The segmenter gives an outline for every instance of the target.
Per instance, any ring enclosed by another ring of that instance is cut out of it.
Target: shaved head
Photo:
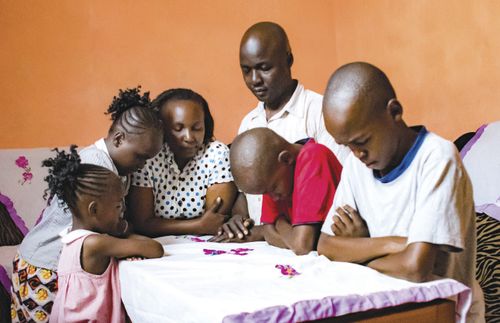
[[[356,62],[342,66],[334,72],[329,81],[325,93],[323,103],[323,112],[325,117],[330,123],[330,130],[337,132],[344,127],[349,127],[356,124],[368,122],[384,111],[389,101],[396,98],[395,92],[390,82],[385,74],[378,68],[368,63],[360,62]]]
[[[251,26],[243,35],[240,45],[240,50],[244,47],[255,50],[259,47],[266,47],[278,51],[283,55],[291,54],[291,51],[287,35],[281,26],[272,22],[260,22]]]
[[[394,90],[386,75],[378,68],[370,64],[362,62],[357,62],[345,65],[336,70],[329,80],[323,101],[323,110],[325,125],[328,131],[339,144],[347,145],[358,159],[362,161],[366,166],[383,174],[387,174],[399,164],[413,143],[416,136],[416,132],[407,127],[402,118],[403,109],[397,98]]]
[[[267,128],[255,128],[242,133],[237,136],[231,144],[230,155],[231,168],[237,187],[246,193],[253,193],[260,192],[276,169],[279,162],[279,156],[282,151],[291,149],[292,145],[273,131]]]

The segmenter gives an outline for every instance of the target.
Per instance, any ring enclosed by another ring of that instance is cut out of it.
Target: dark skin
[[[281,200],[290,199],[293,193],[293,180],[296,159],[303,145],[290,144],[270,130],[263,128],[257,128],[237,137],[231,147],[231,162],[233,175],[239,188],[246,193],[253,194],[268,194],[273,200]],[[278,217],[275,223],[255,226],[250,230],[245,226],[246,219],[242,218],[242,222],[238,228],[243,234],[246,229],[248,233],[242,238],[230,238],[228,233],[220,231],[219,235],[214,237],[213,241],[249,241],[264,240],[277,247],[290,249],[299,255],[306,254],[315,249],[320,230],[320,225],[314,224],[292,225],[286,214]],[[258,158],[253,161],[248,160],[255,156],[259,156],[265,159],[275,157],[267,157],[262,154],[278,157],[271,162],[272,169],[266,169],[267,162],[263,162]],[[271,143],[273,135],[280,139]],[[239,153],[241,148],[247,154]],[[265,149],[263,143],[268,143]],[[254,176],[259,173],[263,176]]]
[[[104,140],[111,158],[117,169],[120,176],[125,176],[130,174],[143,167],[147,159],[154,157],[161,150],[163,143],[163,133],[158,129],[147,129],[141,134],[130,134],[117,127],[114,131],[110,132]]]
[[[132,186],[128,195],[128,215],[137,231],[147,236],[153,237],[157,236],[191,234],[198,235],[215,234],[227,218],[237,194],[236,188],[233,182],[214,184],[207,188],[205,202],[205,213],[200,217],[192,219],[164,219],[155,215],[155,202],[152,188]],[[192,159],[203,145],[203,140],[205,133],[203,108],[196,102],[187,100],[172,100],[167,102],[161,107],[160,114],[165,127],[165,139],[174,154],[174,160],[181,171]]]
[[[287,37],[283,29],[274,23],[262,22],[254,25],[247,30],[242,38],[240,45],[240,66],[245,83],[258,100],[264,102],[264,106],[268,120],[282,109],[291,97],[297,85],[297,81],[292,79],[291,72],[291,67],[293,63],[293,56],[291,52]]]
[[[293,55],[291,51],[286,33],[279,25],[269,22],[261,22],[252,26],[245,32],[240,43],[240,66],[245,84],[258,100],[264,102],[264,106],[267,120],[282,110],[293,94],[298,82],[292,78],[291,69],[293,62]],[[239,193],[232,210],[233,217],[218,230],[216,241],[236,242],[258,241],[263,239],[262,228],[253,226],[253,221],[249,218],[246,201],[243,193]]]
[[[87,272],[98,275],[103,274],[108,267],[112,257],[120,259],[130,257],[153,258],[161,258],[164,254],[163,248],[160,243],[149,238],[137,235],[130,235],[125,238],[120,238],[110,235],[117,231],[117,227],[121,227],[123,221],[120,216],[123,212],[123,189],[118,176],[110,176],[110,184],[107,192],[98,198],[90,196],[83,196],[77,203],[77,210],[74,210],[73,223],[73,230],[80,229],[84,229],[101,233],[88,236],[83,242],[82,249],[81,266]]]
[[[137,134],[132,134],[128,133],[118,125],[115,129],[111,129],[104,141],[107,149],[114,164],[117,169],[120,176],[126,176],[143,167],[147,160],[157,155],[161,149],[163,144],[163,134],[161,130],[152,128],[146,129],[143,133]],[[118,229],[117,233],[126,236],[134,231],[131,225],[125,221]]]
[[[393,87],[383,86],[387,83],[373,66],[363,63],[354,63],[337,71],[330,80],[325,95],[323,108],[326,128],[339,144],[347,145],[357,157],[368,167],[383,176],[388,173],[399,164],[415,141],[417,134],[405,124],[402,118],[402,107],[398,100],[393,97]],[[321,233],[318,245],[318,253],[326,256],[332,260],[365,263],[370,267],[388,275],[417,282],[428,280],[432,272],[439,246],[424,242],[417,242],[406,245],[406,237],[396,237],[398,236],[374,238],[367,237],[360,214],[351,206],[344,206],[341,210],[337,209],[337,213],[332,226],[335,237]],[[371,91],[357,91],[366,84],[371,84]],[[358,86],[351,86],[354,82]]]

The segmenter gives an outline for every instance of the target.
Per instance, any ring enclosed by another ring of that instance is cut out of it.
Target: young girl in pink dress
[[[125,322],[125,313],[121,301],[117,259],[136,256],[147,258],[160,258],[164,253],[162,246],[154,240],[133,234],[125,238],[119,238],[109,235],[127,224],[121,217],[124,210],[124,187],[119,177],[111,171],[101,166],[80,163],[80,158],[73,145],[69,154],[56,149],[57,157],[44,160],[43,165],[51,168],[47,180],[51,197],[56,195],[67,205],[73,216],[72,228],[62,238],[63,246],[58,268],[58,278],[59,290],[53,305],[50,322],[68,323],[73,322]]]

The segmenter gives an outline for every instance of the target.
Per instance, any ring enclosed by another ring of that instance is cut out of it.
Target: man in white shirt
[[[403,110],[387,77],[381,70],[367,63],[351,63],[341,67],[331,77],[325,95],[323,110],[327,129],[339,143],[347,145],[353,152],[345,162],[341,180],[334,199],[333,206],[323,225],[317,252],[332,260],[361,263],[388,275],[416,282],[421,282],[440,277],[452,278],[472,288],[472,306],[467,316],[467,322],[484,322],[484,305],[482,301],[482,292],[475,279],[475,256],[476,252],[475,223],[471,182],[453,144],[422,127],[418,129],[406,125],[402,118]]]
[[[240,45],[240,65],[245,83],[249,89],[259,101],[257,107],[248,113],[243,119],[238,132],[239,134],[247,130],[259,127],[266,127],[271,129],[291,143],[308,138],[313,138],[330,149],[341,163],[349,153],[347,147],[338,145],[325,129],[322,111],[322,95],[306,89],[296,80],[292,78],[291,69],[294,60],[286,33],[281,26],[271,22],[260,22],[250,27],[243,36]],[[249,233],[245,225],[249,225],[250,220],[244,221],[249,218],[259,225],[262,208],[262,195],[246,195],[240,194],[233,210],[233,218],[229,223],[225,224],[221,233],[226,232],[230,237],[235,236],[242,238]],[[260,229],[257,225],[252,231],[254,239]]]

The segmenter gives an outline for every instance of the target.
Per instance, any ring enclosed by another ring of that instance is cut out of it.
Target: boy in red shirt
[[[278,247],[290,249],[299,255],[308,253],[316,248],[321,226],[332,204],[336,188],[340,180],[341,165],[333,153],[326,147],[310,139],[304,144],[291,144],[268,128],[254,128],[243,133],[236,137],[231,146],[230,154],[231,166],[235,182],[240,190],[249,194],[263,194],[262,225],[251,228],[245,238],[237,241],[248,241],[265,240],[270,244]]]

